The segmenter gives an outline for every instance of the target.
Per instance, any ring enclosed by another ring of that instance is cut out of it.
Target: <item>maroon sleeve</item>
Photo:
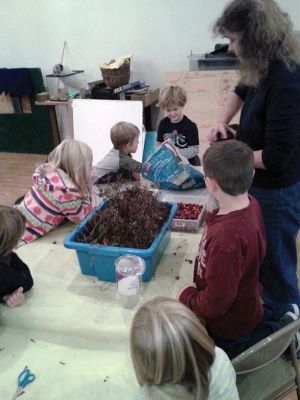
[[[211,247],[206,257],[206,271],[205,275],[206,287],[200,291],[194,287],[187,287],[181,294],[179,300],[198,315],[207,318],[217,318],[223,316],[227,311],[231,305],[236,299],[240,281],[242,274],[242,261],[237,246],[231,243],[226,250],[223,242],[222,248],[217,242],[215,246]]]

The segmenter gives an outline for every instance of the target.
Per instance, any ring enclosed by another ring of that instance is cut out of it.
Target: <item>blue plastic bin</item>
[[[86,223],[92,218],[95,213],[104,206],[104,203],[101,204],[72,231],[64,240],[64,247],[76,250],[77,256],[82,274],[96,276],[100,280],[112,282],[116,282],[115,270],[115,266],[114,262],[116,258],[122,255],[129,254],[142,257],[145,261],[146,265],[146,269],[143,275],[143,281],[146,282],[150,280],[154,273],[161,257],[170,239],[170,232],[168,229],[176,213],[178,203],[168,202],[171,206],[168,219],[162,227],[160,232],[148,249],[138,249],[122,247],[106,246],[84,243],[80,242],[76,242],[79,232],[84,231]]]

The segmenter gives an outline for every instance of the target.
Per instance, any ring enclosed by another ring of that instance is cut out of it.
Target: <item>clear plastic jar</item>
[[[119,256],[115,261],[116,272],[117,292],[117,298],[121,305],[125,308],[134,308],[140,301],[142,297],[143,289],[142,280],[142,276],[145,271],[145,261],[141,257],[127,254],[129,255]]]

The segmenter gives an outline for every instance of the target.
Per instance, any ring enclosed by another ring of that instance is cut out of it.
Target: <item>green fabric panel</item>
[[[40,68],[27,68],[32,81],[33,91],[32,95],[30,97],[32,112],[31,114],[0,114],[0,151],[5,152],[30,153],[37,154],[48,154],[53,148],[53,144],[50,121],[49,119],[47,106],[36,106],[35,104],[36,93],[45,91],[42,74]]]

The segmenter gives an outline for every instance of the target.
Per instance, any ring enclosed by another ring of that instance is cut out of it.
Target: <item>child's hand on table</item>
[[[12,308],[17,306],[22,303],[23,299],[24,301],[23,287],[19,287],[18,289],[11,293],[7,295],[3,296],[3,301],[5,302],[7,306]]]
[[[132,172],[131,174],[132,178],[134,181],[138,181],[141,180],[141,174],[138,172]]]
[[[177,296],[176,297],[178,301],[180,297],[184,290],[190,287],[190,285],[184,285],[179,291],[177,294]]]

